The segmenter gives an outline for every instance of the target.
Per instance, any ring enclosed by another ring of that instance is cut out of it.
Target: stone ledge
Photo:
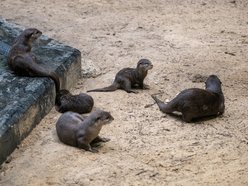
[[[21,33],[24,28],[15,24],[10,23],[0,18],[0,164],[4,162],[7,156],[12,152],[40,121],[51,109],[54,105],[55,95],[55,89],[54,82],[49,78],[36,78],[15,76],[11,70],[7,66],[7,55],[9,48],[15,37]],[[79,50],[62,44],[46,36],[42,35],[35,43],[32,50],[37,56],[38,63],[45,66],[54,71],[60,76],[61,88],[69,89],[75,85],[81,74],[81,54]]]

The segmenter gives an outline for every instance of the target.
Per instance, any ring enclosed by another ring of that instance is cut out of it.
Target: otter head
[[[58,96],[62,96],[65,95],[70,94],[69,90],[63,89],[61,89],[57,94]]]
[[[94,118],[96,122],[95,124],[98,125],[103,125],[111,123],[114,119],[112,115],[111,116],[110,112],[102,111],[103,110],[98,110],[94,112],[94,117],[96,118]]]
[[[62,89],[56,94],[55,103],[57,106],[60,106],[61,102],[61,97],[65,95],[70,95],[71,94],[68,90],[64,89]]]
[[[30,42],[31,42],[31,43],[42,35],[42,32],[35,28],[27,28],[29,29],[25,29],[23,33],[24,37]]]
[[[222,83],[219,78],[215,75],[210,75],[207,79],[205,83],[205,85],[206,89],[216,93],[222,93],[221,85]]]
[[[146,72],[151,69],[153,68],[153,66],[151,62],[152,61],[150,61],[146,59],[143,59],[139,60],[137,65],[137,69],[141,69],[142,71]]]

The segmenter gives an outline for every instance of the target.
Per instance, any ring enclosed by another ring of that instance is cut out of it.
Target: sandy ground
[[[89,89],[106,86],[112,82],[116,73],[123,67],[135,67],[137,62],[141,58],[146,58],[152,61],[154,67],[149,73],[145,81],[150,86],[150,90],[141,91],[137,94],[128,94],[121,90],[111,93],[91,93],[95,101],[95,108],[100,108],[111,112],[115,119],[110,125],[104,127],[101,132],[102,136],[111,138],[110,142],[101,145],[99,153],[95,154],[65,145],[58,141],[55,129],[55,124],[60,115],[53,109],[23,142],[17,150],[12,154],[10,163],[2,165],[0,175],[0,185],[248,185],[248,113],[247,109],[248,83],[248,0],[214,0],[170,0],[164,1],[148,0],[128,1],[116,0],[48,0],[0,0],[0,15],[8,20],[29,27],[35,27],[42,30],[44,34],[69,45],[80,49],[82,53],[82,78],[71,92],[76,93],[84,92]],[[223,84],[223,89],[226,100],[226,112],[221,117],[189,124],[179,119],[161,113],[156,105],[145,108],[146,105],[154,103],[149,94],[163,92],[160,98],[164,100],[171,99],[181,90],[192,87],[204,88],[204,82],[195,82],[194,77],[198,74],[205,76],[215,74],[219,76]]]

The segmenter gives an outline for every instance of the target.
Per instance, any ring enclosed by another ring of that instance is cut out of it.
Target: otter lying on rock
[[[81,93],[77,95],[72,95],[68,90],[62,89],[57,93],[55,101],[55,107],[58,112],[63,113],[69,111],[75,112],[80,114],[87,113],[91,112],[92,108],[93,108],[94,102],[93,98],[89,95],[84,93]]]
[[[10,50],[7,61],[8,61],[8,66],[18,75],[24,76],[39,77],[50,77],[55,82],[56,90],[56,94],[60,89],[60,81],[58,75],[54,72],[52,72],[38,64],[36,61],[36,57],[31,51],[32,45],[34,41],[42,35],[42,32],[34,28],[31,28],[24,30],[15,40]]]
[[[97,110],[89,115],[89,116],[85,118],[80,115],[80,114],[73,112],[67,112],[61,115],[56,124],[56,129],[58,137],[62,142],[68,145],[84,149],[84,150],[94,152],[98,152],[98,150],[91,147],[94,143],[102,142],[106,142],[110,140],[108,139],[99,137],[98,135],[103,125],[110,123],[114,120],[114,119],[109,112],[106,112],[101,110]]]
[[[136,68],[125,68],[121,70],[116,74],[114,82],[110,86],[103,88],[99,89],[89,90],[86,92],[107,92],[114,91],[118,89],[122,89],[126,91],[128,93],[138,93],[135,91],[130,89],[137,87],[138,88],[144,89],[147,88],[144,84],[143,82],[146,76],[147,76],[148,70],[152,69],[153,67],[152,63],[148,60],[146,59],[142,59],[138,61],[137,66]]]
[[[224,101],[224,96],[221,87],[221,82],[219,78],[215,75],[210,75],[207,79],[205,84],[206,86],[206,90],[202,89],[196,88],[187,89],[181,92],[171,101],[166,104],[164,103],[153,95],[151,97],[154,99],[158,106],[161,112],[169,114],[175,112],[173,111],[178,111],[182,113],[183,119],[184,121],[189,122],[193,119],[202,117],[215,115],[216,116],[223,114],[225,109]]]

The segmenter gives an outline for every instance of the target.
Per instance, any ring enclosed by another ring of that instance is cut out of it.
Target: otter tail
[[[114,91],[118,89],[118,86],[115,84],[113,84],[107,87],[103,88],[96,89],[86,91],[88,92],[110,92]]]
[[[54,72],[50,72],[49,75],[50,78],[54,81],[56,90],[56,93],[58,93],[60,89],[60,81],[58,75]]]
[[[156,94],[151,95],[151,96],[158,105],[164,105],[166,103],[163,102],[154,95]]]
[[[58,75],[54,72],[51,71],[50,73],[48,70],[48,72],[42,67],[41,66],[38,68],[34,70],[37,70],[35,74],[33,76],[48,77],[52,79],[54,81],[55,85],[56,94],[59,92],[60,88],[60,81]]]
[[[151,95],[151,96],[154,100],[158,106],[161,112],[166,113],[171,113],[176,110],[175,109],[174,107],[176,106],[171,102],[170,102],[166,104],[155,96],[156,95]]]
[[[47,77],[51,78],[54,82],[55,83],[56,95],[59,92],[60,88],[60,81],[58,76],[55,72],[46,70],[45,68],[41,66],[36,64],[37,65],[30,65],[31,69],[29,70],[28,68],[28,74],[31,76],[43,77]]]

